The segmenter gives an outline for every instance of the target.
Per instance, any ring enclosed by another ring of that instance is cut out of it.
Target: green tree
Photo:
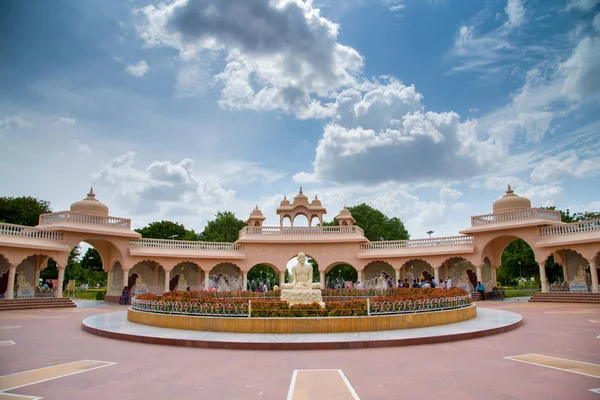
[[[401,220],[396,217],[389,218],[380,211],[364,203],[348,208],[356,222],[356,225],[363,229],[366,238],[371,241],[388,240],[407,240],[410,236]],[[326,226],[340,225],[336,218],[331,222],[323,224]]]
[[[520,277],[522,277],[528,280],[534,276],[539,282],[539,267],[537,263],[532,249],[526,242],[521,239],[516,239],[507,246],[503,252],[501,258],[501,265],[497,271],[497,280],[504,285],[516,285]]]
[[[96,249],[92,248],[88,248],[80,263],[82,268],[85,270],[94,271],[103,271],[102,259],[101,259],[100,255]]]
[[[330,286],[334,286],[336,284],[342,284],[347,281],[356,282],[358,281],[358,273],[351,265],[345,264],[341,264],[334,267],[326,273],[326,282],[328,282]]]
[[[188,230],[181,224],[175,222],[163,220],[159,222],[153,222],[140,229],[136,229],[135,231],[141,234],[145,238],[165,239],[186,240],[191,240],[198,241],[198,235],[192,230]]]
[[[235,242],[239,236],[239,231],[246,226],[245,222],[237,218],[233,212],[229,211],[225,211],[223,212],[217,212],[214,220],[209,221],[204,229],[199,236],[200,236],[200,240],[208,242]]]
[[[0,222],[22,225],[33,226],[38,225],[39,219],[39,215],[52,212],[49,202],[32,197],[26,196],[28,197],[0,197]]]

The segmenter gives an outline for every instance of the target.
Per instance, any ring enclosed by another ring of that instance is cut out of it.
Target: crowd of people
[[[431,279],[419,278],[413,279],[412,286],[406,278],[404,280],[398,279],[398,283],[397,287],[400,288],[452,288],[452,282],[451,278],[447,277],[447,278],[441,280],[439,284],[434,277],[429,278]]]

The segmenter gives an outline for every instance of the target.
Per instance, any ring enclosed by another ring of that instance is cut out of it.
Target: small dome
[[[340,217],[345,218],[353,218],[350,212],[345,205],[342,210],[341,210],[339,214],[336,218],[337,218],[339,221]]]
[[[287,199],[286,195],[284,195],[284,199],[281,201],[280,206],[281,207],[285,206],[289,206],[291,205],[289,200]]]
[[[302,204],[307,205],[309,204],[308,198],[307,196],[303,194],[302,187],[300,187],[300,190],[298,194],[294,198],[294,205]]]
[[[86,198],[80,201],[73,203],[70,208],[70,211],[74,213],[78,213],[95,215],[104,216],[108,216],[109,208],[105,205],[95,198],[95,195],[92,187]]]
[[[262,212],[258,207],[258,205],[256,205],[255,210],[254,208],[250,215],[250,218],[265,218]]]
[[[316,194],[315,197],[313,201],[311,203],[312,206],[316,206],[320,207],[322,206],[321,202],[318,198]]]
[[[508,189],[503,197],[497,200],[493,204],[493,213],[518,210],[529,209],[531,208],[531,203],[529,199],[516,195],[511,189],[510,185],[508,185]]]

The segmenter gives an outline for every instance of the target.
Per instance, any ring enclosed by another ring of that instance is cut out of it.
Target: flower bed
[[[265,298],[220,297],[221,293],[199,291],[183,292],[169,292],[162,295],[143,293],[135,297],[131,308],[142,311],[176,314],[203,315],[207,316],[258,317],[318,317],[341,316],[359,316],[430,311],[464,307],[472,303],[469,294],[461,288],[449,289],[393,289],[374,291],[378,296],[368,297],[369,291],[339,290],[324,290],[325,308],[321,308],[317,303],[293,306],[272,296]],[[331,302],[327,297],[338,300]]]

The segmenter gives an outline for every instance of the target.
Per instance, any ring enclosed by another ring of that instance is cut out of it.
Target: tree
[[[539,266],[535,260],[535,256],[532,249],[526,242],[521,239],[517,239],[510,243],[503,252],[501,258],[501,265],[497,272],[497,280],[505,285],[516,285],[520,277],[522,277],[528,280],[533,276],[539,281]]]
[[[343,289],[343,282],[349,281],[352,282],[358,282],[358,273],[351,265],[345,264],[341,264],[334,267],[326,273],[326,282],[330,284],[328,285],[333,287],[337,284],[341,284]]]
[[[364,203],[348,208],[356,221],[356,225],[363,229],[365,237],[371,241],[388,240],[408,240],[410,236],[401,220],[396,217],[389,218],[380,211]],[[336,218],[331,222],[323,224],[326,226],[340,225]]]
[[[239,236],[239,231],[246,226],[245,222],[237,218],[233,212],[229,211],[217,212],[214,220],[209,221],[200,235],[200,240],[208,242],[235,242]]]
[[[82,268],[85,270],[94,271],[103,271],[103,266],[101,257],[97,250],[93,248],[88,248],[80,263]]]
[[[198,241],[198,235],[192,230],[188,230],[181,224],[174,222],[164,220],[159,222],[153,222],[142,228],[134,230],[141,234],[145,238],[165,239],[186,240],[191,240]]]
[[[52,212],[49,202],[28,196],[26,197],[0,197],[0,222],[22,225],[33,226],[38,225],[39,219],[39,215]]]
[[[253,266],[248,273],[247,279],[251,290],[258,288],[263,284],[261,283],[266,283],[270,289],[275,285],[279,285],[279,276],[278,272],[271,267],[267,265],[263,264],[258,264]]]
[[[561,215],[561,221],[567,223],[600,219],[600,212],[593,212],[585,211],[582,213],[575,213],[571,215],[569,209],[566,209],[566,211],[558,210]],[[556,210],[555,205],[550,207],[542,207],[545,209],[552,210]]]

